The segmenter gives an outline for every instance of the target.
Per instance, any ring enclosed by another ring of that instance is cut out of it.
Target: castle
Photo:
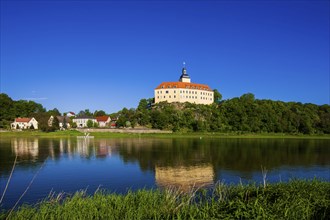
[[[178,82],[162,82],[154,91],[155,103],[163,102],[166,101],[170,103],[174,102],[178,102],[182,103],[187,102],[198,104],[203,104],[208,105],[214,103],[214,93],[208,85],[192,83],[189,75],[188,75],[185,67],[183,67],[181,76]]]

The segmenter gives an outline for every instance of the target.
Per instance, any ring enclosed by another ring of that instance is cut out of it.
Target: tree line
[[[214,104],[210,105],[203,105],[188,103],[170,103],[164,102],[153,104],[153,99],[141,99],[137,107],[129,109],[125,108],[116,113],[108,114],[102,110],[91,112],[87,109],[78,113],[79,116],[94,116],[110,115],[111,118],[117,118],[117,127],[133,127],[140,126],[157,129],[187,132],[191,131],[206,132],[243,132],[266,133],[292,133],[315,134],[330,134],[330,105],[317,105],[309,103],[304,104],[299,102],[287,102],[255,99],[254,95],[250,93],[245,94],[239,97],[221,101],[221,95],[217,90]],[[9,128],[11,123],[17,117],[34,117],[38,120],[41,130],[48,130],[46,121],[51,115],[55,116],[61,114],[56,108],[48,111],[40,104],[30,101],[20,100],[15,102],[7,95],[3,93],[0,96],[0,128]]]
[[[222,132],[243,132],[266,133],[292,133],[315,134],[330,134],[330,105],[303,104],[299,102],[287,102],[267,100],[257,100],[253,94],[249,93],[241,96],[207,105],[187,103],[172,103],[162,102],[151,106],[152,100],[142,99],[136,109],[124,109],[118,113],[118,125],[123,126],[128,122],[130,126],[134,126],[139,125],[157,129],[162,129],[175,131]]]

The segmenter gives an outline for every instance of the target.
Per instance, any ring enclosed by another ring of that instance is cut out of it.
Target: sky
[[[253,93],[257,99],[267,99],[319,104],[330,104],[329,49],[329,18],[330,4],[328,0],[292,1],[288,0],[262,1],[224,1],[220,0],[200,1],[196,0],[188,1],[89,1],[85,0],[75,1],[56,0],[32,1],[1,0],[1,71],[0,92],[8,94],[13,100],[32,100],[43,105],[48,110],[57,108],[62,112],[86,110],[103,110],[109,113],[117,112],[123,108],[137,108],[140,99],[153,97],[155,88],[162,82],[178,81],[184,61],[192,82],[206,84],[220,92],[224,99],[230,99],[248,93]]]

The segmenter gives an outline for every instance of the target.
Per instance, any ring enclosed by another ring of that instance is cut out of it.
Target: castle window
[[[175,84],[174,88],[178,87],[176,86]]]
[[[174,93],[176,93],[176,90],[174,90]]]
[[[168,97],[171,98],[171,96]]]
[[[170,93],[168,92],[170,91],[166,91],[166,94]]]
[[[174,98],[176,98],[176,95],[174,95]]]

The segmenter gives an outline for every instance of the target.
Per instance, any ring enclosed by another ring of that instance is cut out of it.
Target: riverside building
[[[182,103],[187,102],[198,104],[203,104],[208,105],[214,103],[214,93],[208,85],[192,83],[190,77],[187,73],[185,66],[182,70],[182,73],[178,82],[163,82],[154,90],[155,102],[156,103],[162,102],[166,101],[170,103],[174,102],[178,102]]]

